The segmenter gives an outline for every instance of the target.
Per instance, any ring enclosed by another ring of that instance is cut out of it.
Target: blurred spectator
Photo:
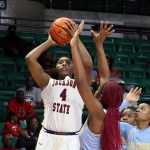
[[[117,79],[121,78],[121,74],[117,68],[113,67],[112,60],[112,59],[107,57],[107,61],[109,66],[110,74],[110,80],[119,80]]]
[[[1,40],[0,47],[4,48],[5,54],[7,56],[13,57],[11,56],[18,57],[25,57],[25,56],[28,52],[27,50],[29,49],[27,41],[26,41],[22,38],[16,35],[16,31],[17,29],[15,25],[10,25],[7,30],[7,35],[1,38]]]
[[[34,86],[35,84],[35,82],[31,75],[29,75],[28,77],[27,75],[26,82],[26,86],[24,87],[19,88],[17,91],[21,90],[24,91],[25,100],[31,104],[34,108],[37,108],[41,106],[42,105],[41,92],[40,88],[38,88]]]
[[[18,119],[17,114],[13,112],[9,112],[8,115],[7,120],[4,126],[3,132],[3,136],[8,135],[10,135],[12,137],[18,137],[19,135],[20,134],[21,134],[26,137],[26,132],[19,127]]]
[[[27,122],[27,128],[25,130],[27,131],[28,135],[28,137],[27,138],[23,137],[25,136],[19,135],[16,147],[20,148],[18,149],[29,150],[35,150],[36,145],[38,137],[41,127],[41,123],[38,117],[34,116],[35,117],[31,117]]]
[[[0,150],[18,150],[20,149],[14,148],[13,149],[12,138],[9,136],[11,135],[5,135],[2,140],[3,146],[3,148],[0,148]]]
[[[16,92],[16,97],[15,97],[10,101],[9,102],[7,108],[8,106],[8,112],[10,112],[11,111],[16,113],[18,117],[19,121],[26,120],[31,116],[35,116],[35,112],[33,106],[27,102],[25,101],[24,92],[21,90],[20,90]]]

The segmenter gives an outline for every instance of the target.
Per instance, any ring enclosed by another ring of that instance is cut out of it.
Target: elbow
[[[85,69],[90,71],[91,69],[92,71],[92,66],[93,66],[92,62],[88,61],[86,62],[85,63]]]
[[[86,63],[87,67],[91,67],[91,69],[93,65],[92,60],[87,60]]]
[[[25,56],[25,61],[29,60],[29,58],[30,58],[28,54]]]
[[[29,55],[26,55],[25,57],[25,61],[27,64],[33,60]]]

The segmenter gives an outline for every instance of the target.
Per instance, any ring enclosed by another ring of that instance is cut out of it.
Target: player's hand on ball
[[[68,28],[62,27],[69,32],[72,37],[73,37],[78,28],[78,26],[75,22],[65,21],[65,23]]]
[[[84,25],[84,20],[82,20],[79,26],[78,27],[78,28],[73,36],[73,37],[70,42],[70,45],[73,46],[77,44],[77,41],[79,36],[83,29]]]
[[[48,41],[54,46],[58,46],[59,44],[55,42],[52,38],[50,34],[49,33]]]

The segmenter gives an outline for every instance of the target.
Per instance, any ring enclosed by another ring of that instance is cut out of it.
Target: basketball
[[[67,29],[68,29],[68,27],[65,23],[66,21],[72,23],[74,22],[70,19],[65,17],[60,17],[62,18],[57,18],[52,24],[50,28],[49,33],[54,41],[59,44],[61,45],[65,45],[69,43],[71,39],[72,38],[70,33],[66,30]],[[67,28],[65,30],[64,28],[65,28]]]

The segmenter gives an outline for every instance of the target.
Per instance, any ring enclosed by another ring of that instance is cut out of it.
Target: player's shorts
[[[36,150],[80,150],[80,146],[79,135],[60,135],[52,134],[45,132],[43,128],[42,128],[39,135],[37,143]]]

